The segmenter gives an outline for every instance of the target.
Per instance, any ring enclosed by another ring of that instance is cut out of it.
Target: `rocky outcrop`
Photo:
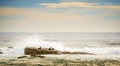
[[[42,47],[38,48],[30,47],[26,47],[25,50],[25,54],[28,55],[35,55],[48,54],[60,54],[61,52],[56,50],[53,48],[40,48]]]
[[[13,48],[15,48],[11,46],[7,47],[11,49]]]
[[[0,54],[4,54],[3,53],[0,48]]]
[[[26,47],[24,52],[25,52],[26,55],[32,55],[32,56],[46,54],[88,54],[93,55],[93,53],[79,52],[74,52],[64,51],[60,51],[56,50],[53,48],[45,48],[39,47],[41,48],[30,47]]]
[[[18,57],[18,59],[23,58],[27,58],[27,56],[22,56]]]
[[[65,51],[61,53],[64,54],[86,54],[95,55],[93,53],[81,52],[73,52]]]
[[[0,52],[0,54],[3,54],[3,52]]]

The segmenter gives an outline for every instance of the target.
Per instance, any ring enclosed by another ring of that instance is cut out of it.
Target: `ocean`
[[[0,51],[4,53],[2,55],[10,56],[23,55],[24,55],[24,48],[27,47],[42,47],[47,48],[52,47],[56,49],[56,50],[65,51],[72,51],[87,52],[96,54],[101,55],[120,55],[120,33],[106,33],[108,32],[104,33],[87,33],[71,32],[52,32],[44,33],[46,32],[43,32],[39,33],[0,33]]]

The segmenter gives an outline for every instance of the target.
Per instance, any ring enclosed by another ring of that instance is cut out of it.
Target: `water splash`
[[[120,54],[120,51],[117,50],[120,50],[120,47],[100,47],[94,48],[96,47],[89,48],[91,47],[77,48],[65,47],[64,44],[64,42],[58,41],[53,41],[55,42],[41,40],[41,37],[37,35],[30,35],[28,36],[23,37],[23,35],[20,39],[19,37],[20,40],[16,39],[14,40],[13,44],[15,44],[14,48],[10,49],[5,47],[6,48],[2,48],[2,51],[5,53],[2,55],[9,56],[15,56],[24,55],[24,51],[25,47],[34,47],[39,48],[40,47],[47,48],[52,47],[56,49],[56,50],[65,51],[75,51],[88,52],[98,54],[112,54],[110,55],[116,54]]]
[[[13,44],[14,43],[15,44],[14,48],[11,49],[7,48],[2,49],[3,52],[4,50],[4,55],[9,56],[13,56],[24,55],[24,51],[25,47],[34,47],[39,48],[40,47],[47,48],[52,47],[56,49],[57,50],[65,50],[65,47],[64,47],[62,42],[52,42],[40,40],[42,39],[38,36],[36,35],[33,36],[29,36],[25,38],[22,38],[22,40],[17,41],[19,40],[14,40]]]

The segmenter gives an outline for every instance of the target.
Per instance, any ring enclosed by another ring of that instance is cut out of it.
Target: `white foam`
[[[66,47],[64,46],[64,42],[57,41],[56,43],[56,41],[54,42],[40,40],[42,39],[40,37],[36,35],[31,35],[33,36],[22,37],[21,40],[17,41],[19,40],[14,40],[13,44],[14,43],[15,44],[14,48],[11,49],[7,48],[2,48],[2,51],[5,53],[3,55],[9,56],[13,56],[24,55],[24,48],[27,47],[38,47],[36,48],[41,47],[47,48],[52,47],[56,49],[56,50],[67,51],[78,51],[85,52],[89,52],[97,54],[118,54],[119,56],[120,52],[120,47],[102,47],[92,48],[94,47],[90,48],[89,47],[81,48],[76,48]]]

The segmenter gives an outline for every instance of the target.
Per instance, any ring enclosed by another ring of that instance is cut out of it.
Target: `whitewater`
[[[56,50],[65,51],[72,51],[87,52],[96,54],[101,55],[120,55],[120,33],[0,33],[0,51],[4,52],[3,53],[2,56],[17,56],[24,55],[24,51],[25,47],[35,47],[39,48],[40,47],[47,48],[52,47],[56,49]],[[9,48],[9,47],[13,47],[14,48]]]

